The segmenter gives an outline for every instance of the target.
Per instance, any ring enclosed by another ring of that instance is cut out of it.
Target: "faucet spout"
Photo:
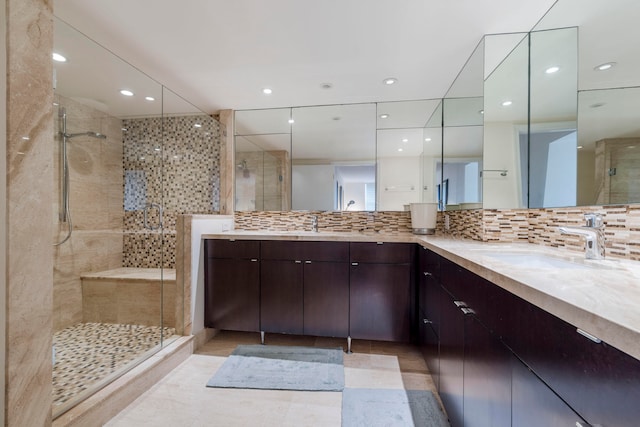
[[[585,214],[586,225],[581,227],[570,227],[562,226],[557,229],[563,234],[583,236],[585,240],[585,255],[586,259],[604,259],[604,250],[605,246],[603,224],[602,216],[598,214]]]

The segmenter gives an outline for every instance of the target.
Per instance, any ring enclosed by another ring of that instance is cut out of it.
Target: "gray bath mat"
[[[208,382],[206,387],[294,390],[317,391],[342,391],[344,387],[344,377],[343,352],[341,348],[333,349],[306,347],[251,345],[239,345]]]
[[[343,390],[342,411],[342,427],[374,427],[379,426],[392,427],[449,427],[449,424],[435,397],[430,391],[420,390],[370,389],[347,388]]]

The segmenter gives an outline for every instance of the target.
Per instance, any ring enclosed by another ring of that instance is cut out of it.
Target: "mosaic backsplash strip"
[[[312,231],[312,217],[317,217],[319,231],[344,232],[411,232],[410,212],[362,212],[318,211],[265,211],[243,212],[237,211],[234,220],[236,229],[255,230],[288,231]]]
[[[438,213],[437,234],[454,237],[496,243],[526,242],[580,252],[584,251],[584,241],[574,236],[564,235],[558,231],[558,226],[580,226],[584,224],[584,214],[594,212],[603,215],[607,257],[622,258],[640,260],[640,205],[620,205],[565,208],[533,209],[491,209],[459,210]],[[235,212],[235,228],[249,230],[293,231],[297,230],[308,231],[312,229],[312,216],[318,217],[318,229],[322,231],[345,232],[411,232],[410,212],[334,212],[309,211],[263,212]]]
[[[206,115],[155,118],[123,119],[124,159],[124,244],[123,267],[159,268],[162,261],[165,268],[175,268],[175,235],[177,215],[185,213],[194,214],[209,214],[219,211],[220,199],[220,150],[223,130],[219,122]],[[165,232],[162,251],[164,259],[160,258],[160,235],[151,233],[144,226],[144,213],[147,208],[147,224],[154,228],[159,226],[159,213],[157,207],[148,207],[151,203],[164,206],[163,215],[163,228]]]

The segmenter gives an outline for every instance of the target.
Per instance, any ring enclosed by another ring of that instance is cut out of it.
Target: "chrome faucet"
[[[585,226],[579,227],[558,227],[559,231],[563,234],[579,235],[585,238],[585,255],[586,259],[604,259],[604,252],[605,246],[603,218],[601,214],[592,213],[588,213],[584,215],[586,223]]]
[[[318,232],[318,218],[315,214],[313,217],[312,215],[312,231],[314,232]]]

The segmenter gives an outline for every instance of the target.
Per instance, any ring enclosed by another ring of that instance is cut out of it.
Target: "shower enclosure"
[[[217,121],[56,18],[53,50],[66,56],[67,63],[54,64],[56,79],[54,110],[55,130],[52,141],[55,145],[53,191],[55,195],[53,250],[54,255],[53,312],[53,417],[58,416],[138,364],[185,333],[184,294],[176,285],[176,220],[179,214],[210,214],[219,210],[219,169],[221,129]],[[131,96],[121,95],[122,88],[133,92]]]

